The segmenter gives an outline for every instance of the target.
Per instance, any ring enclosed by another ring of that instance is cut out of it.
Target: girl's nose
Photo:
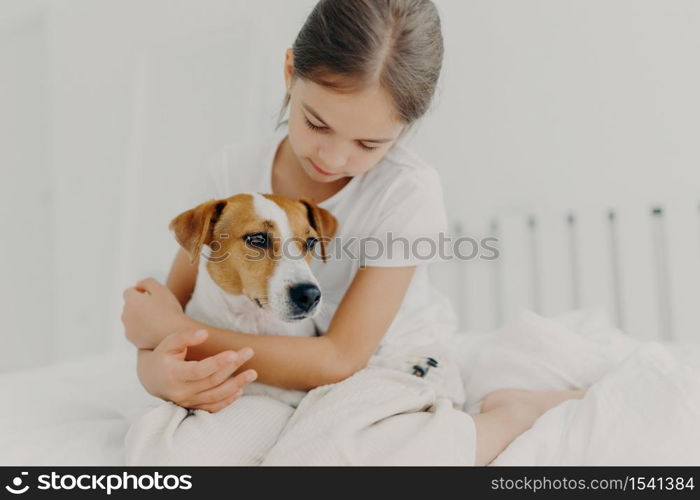
[[[347,153],[342,145],[339,144],[335,141],[330,141],[320,147],[318,155],[319,156],[319,160],[323,162],[321,167],[330,171],[336,172],[342,169],[347,162]]]

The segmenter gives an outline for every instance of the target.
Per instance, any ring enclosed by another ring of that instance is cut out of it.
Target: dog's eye
[[[267,248],[268,244],[268,240],[266,235],[262,233],[255,233],[257,234],[246,235],[245,238],[246,243],[253,247],[262,248]]]
[[[318,239],[314,237],[311,237],[306,240],[306,246],[308,251],[312,250],[315,245],[318,241]]]

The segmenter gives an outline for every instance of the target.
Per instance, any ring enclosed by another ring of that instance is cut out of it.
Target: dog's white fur
[[[255,212],[260,218],[274,221],[279,229],[280,237],[285,249],[283,258],[277,262],[274,273],[271,277],[268,284],[268,294],[271,312],[280,318],[289,318],[292,314],[293,309],[287,289],[287,285],[292,285],[300,283],[311,283],[320,288],[318,282],[312,273],[308,264],[302,257],[298,245],[294,244],[284,244],[284,242],[292,241],[293,235],[286,213],[279,205],[257,193],[253,193],[253,204]],[[322,297],[314,312],[314,317],[318,312],[322,304]]]

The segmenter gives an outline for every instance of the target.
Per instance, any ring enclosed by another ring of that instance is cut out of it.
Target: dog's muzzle
[[[289,292],[290,299],[295,311],[294,317],[295,316],[305,317],[317,307],[321,298],[321,290],[314,283],[302,283],[290,287]]]

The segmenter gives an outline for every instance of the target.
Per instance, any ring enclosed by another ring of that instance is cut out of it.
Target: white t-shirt
[[[365,173],[355,176],[339,191],[317,205],[332,213],[338,221],[338,232],[327,247],[328,259],[325,264],[319,259],[312,260],[311,269],[319,282],[323,296],[322,309],[314,320],[320,332],[325,334],[336,310],[362,261],[367,266],[402,266],[413,265],[417,267],[399,311],[385,334],[375,355],[396,355],[417,346],[448,339],[456,330],[456,317],[449,300],[429,283],[428,264],[440,260],[437,255],[427,258],[432,246],[436,246],[439,232],[447,233],[447,219],[439,173],[409,151],[398,141],[377,165]],[[216,157],[204,175],[200,172],[194,182],[190,196],[191,208],[211,198],[226,198],[238,193],[249,192],[272,193],[271,180],[272,164],[279,145],[288,133],[285,123],[276,131],[256,142],[226,146]],[[386,251],[380,254],[378,240],[386,247],[389,232],[395,237],[391,255]],[[417,252],[404,252],[412,243]],[[415,239],[429,237],[434,243]],[[401,237],[405,237],[408,244],[396,240]],[[364,245],[365,252],[359,252]]]

